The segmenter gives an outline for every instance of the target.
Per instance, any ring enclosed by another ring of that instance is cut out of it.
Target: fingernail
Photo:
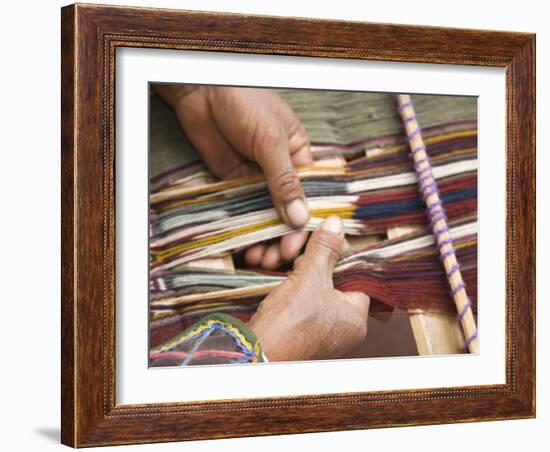
[[[309,218],[309,211],[305,203],[301,198],[297,198],[287,204],[285,209],[289,220],[292,226],[297,227],[301,227],[305,226]]]
[[[322,230],[332,232],[337,234],[341,234],[343,231],[343,223],[339,216],[330,216],[322,223],[321,228]]]

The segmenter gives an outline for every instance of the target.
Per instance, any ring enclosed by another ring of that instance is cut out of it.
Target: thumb
[[[275,207],[281,219],[288,225],[298,228],[305,226],[309,218],[309,211],[299,179],[296,173],[290,156],[288,134],[281,128],[280,133],[270,130],[263,131],[262,139],[256,141],[256,148],[254,152],[255,159],[262,169]]]
[[[320,228],[313,232],[307,246],[303,257],[299,265],[306,269],[324,273],[332,280],[332,272],[341,254],[345,241],[343,231],[343,221],[337,216],[329,216],[322,224]]]

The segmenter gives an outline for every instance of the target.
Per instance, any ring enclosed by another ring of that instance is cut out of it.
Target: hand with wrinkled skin
[[[248,264],[254,266],[260,265],[267,269],[275,269],[285,261],[291,261],[298,256],[309,234],[301,229],[309,220],[309,212],[303,191],[295,171],[295,167],[312,164],[313,160],[307,134],[299,120],[288,104],[272,90],[225,87],[156,85],[155,90],[173,107],[180,124],[189,140],[195,147],[212,173],[223,179],[246,176],[263,171],[276,211],[283,222],[297,229],[281,238],[280,242],[268,245],[258,244],[249,248],[244,255]]]
[[[274,290],[261,303],[249,324],[259,340],[263,351],[269,361],[282,361],[338,358],[364,340],[367,332],[367,320],[370,300],[367,295],[357,292],[342,292],[334,289],[332,273],[344,245],[343,226],[339,217],[334,216],[329,218],[311,236],[307,244],[305,253],[296,260],[294,270],[283,283]]]

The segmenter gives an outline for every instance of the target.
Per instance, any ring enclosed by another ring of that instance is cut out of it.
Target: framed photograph
[[[524,418],[535,417],[535,34],[74,4],[62,11],[62,443],[77,447]]]

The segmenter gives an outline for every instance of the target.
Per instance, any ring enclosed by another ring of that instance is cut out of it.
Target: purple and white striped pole
[[[478,331],[476,323],[471,307],[471,302],[466,293],[466,287],[461,274],[460,267],[457,261],[444,210],[440,197],[436,181],[433,175],[432,169],[415,112],[412,100],[409,95],[396,95],[398,109],[405,127],[408,140],[414,162],[414,167],[418,178],[419,188],[427,207],[432,230],[435,236],[441,259],[445,268],[453,299],[456,305],[458,313],[457,317],[463,331],[465,339],[464,348],[473,353],[478,353]]]

